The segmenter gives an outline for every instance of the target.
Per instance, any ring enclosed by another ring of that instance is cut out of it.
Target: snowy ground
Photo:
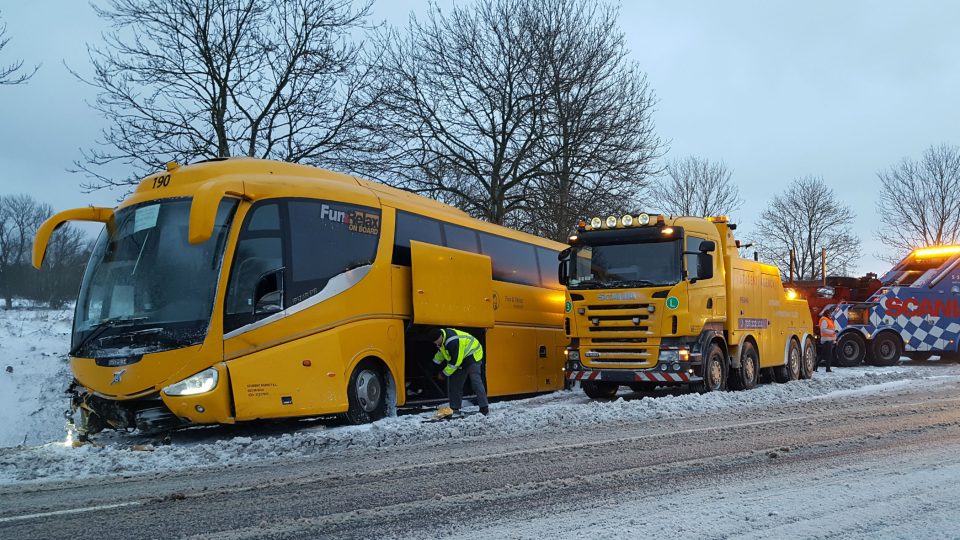
[[[891,392],[904,385],[933,385],[960,380],[960,365],[904,365],[888,368],[836,369],[831,375],[819,371],[814,379],[781,385],[769,384],[747,392],[728,392],[703,395],[689,394],[634,399],[630,393],[612,402],[591,402],[578,391],[567,391],[523,400],[494,403],[490,417],[475,415],[456,422],[425,424],[423,415],[405,415],[358,427],[334,426],[314,421],[271,426],[189,430],[176,435],[172,445],[156,445],[134,436],[114,434],[99,438],[100,444],[73,448],[64,429],[63,411],[67,403],[62,393],[70,378],[65,358],[69,336],[70,311],[21,310],[0,313],[0,418],[0,484],[6,484],[107,475],[125,475],[199,467],[221,467],[226,465],[336,454],[352,448],[376,448],[429,443],[470,436],[494,437],[609,423],[685,417],[716,410],[747,411],[785,403]]]

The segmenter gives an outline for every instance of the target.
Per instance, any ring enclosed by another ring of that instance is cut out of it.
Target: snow
[[[425,415],[401,415],[363,426],[338,426],[311,422],[298,429],[289,426],[279,435],[276,430],[224,430],[196,429],[174,436],[174,444],[164,445],[126,434],[107,433],[98,437],[98,444],[73,447],[66,431],[63,413],[68,404],[63,392],[71,379],[66,357],[72,312],[31,309],[0,311],[0,469],[0,485],[83,477],[126,475],[198,467],[218,467],[276,459],[330,455],[353,448],[376,448],[429,443],[471,436],[505,436],[537,432],[547,428],[593,426],[609,423],[685,417],[719,409],[747,411],[781,404],[896,391],[903,386],[936,385],[960,380],[960,365],[903,365],[887,368],[868,367],[836,369],[831,373],[818,372],[813,380],[761,385],[752,391],[671,395],[630,400],[628,392],[609,402],[591,401],[577,389],[521,400],[493,403],[490,416],[472,415],[456,422],[424,423]]]

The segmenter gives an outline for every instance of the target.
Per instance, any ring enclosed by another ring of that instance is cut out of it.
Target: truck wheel
[[[599,381],[583,381],[581,385],[585,394],[592,399],[611,399],[616,396],[616,394],[619,389],[619,385],[614,383]]]
[[[871,346],[872,349],[873,365],[880,366],[891,366],[898,363],[902,352],[902,346],[900,342],[899,336],[889,331],[881,333],[873,338]]]
[[[861,364],[866,355],[866,342],[863,336],[857,331],[852,331],[841,335],[836,345],[835,362],[838,367],[853,367]]]
[[[703,380],[693,384],[691,386],[694,391],[702,393],[725,390],[726,385],[728,366],[721,347],[715,343],[711,343],[704,356],[703,375]]]
[[[817,366],[817,352],[815,342],[808,336],[804,341],[804,345],[802,353],[802,357],[800,377],[803,379],[812,379]]]
[[[777,382],[782,384],[792,381],[798,380],[800,376],[801,366],[802,360],[800,347],[795,339],[790,339],[786,364],[782,366],[774,366],[774,377]]]
[[[758,384],[760,371],[759,362],[759,358],[756,350],[750,342],[745,342],[742,347],[740,362],[740,368],[732,370],[730,378],[730,386],[736,390],[748,390],[753,388]]]
[[[384,418],[387,412],[386,395],[384,380],[382,373],[373,362],[365,361],[356,367],[351,376],[347,387],[348,411],[339,417],[347,422],[356,425],[368,423]]]

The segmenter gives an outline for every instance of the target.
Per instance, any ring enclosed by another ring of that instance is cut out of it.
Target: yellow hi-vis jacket
[[[480,362],[483,357],[483,350],[479,341],[468,333],[458,330],[449,328],[441,330],[443,338],[443,345],[438,351],[433,358],[433,362],[436,364],[448,363],[443,369],[444,375],[449,376],[456,372],[461,366],[464,360],[472,355],[476,362]],[[457,353],[455,361],[448,347],[455,342],[459,345],[453,350]],[[454,335],[448,335],[451,331]]]

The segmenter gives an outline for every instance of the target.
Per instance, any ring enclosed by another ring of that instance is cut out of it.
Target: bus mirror
[[[235,180],[214,180],[205,183],[198,188],[192,199],[189,218],[188,239],[190,244],[199,244],[208,240],[212,235],[220,202],[227,195],[240,197],[246,200],[254,200],[253,196],[248,193],[253,186],[246,185],[243,181]]]
[[[702,252],[697,255],[697,279],[711,279],[713,276],[713,257],[708,253]]]
[[[253,314],[269,314],[278,312],[283,309],[283,268],[279,268],[265,273],[261,275],[256,284],[254,296],[255,300]]]
[[[710,240],[702,240],[699,246],[699,251],[702,253],[708,253],[713,252],[716,248],[715,242]]]
[[[43,261],[48,243],[53,232],[67,221],[87,221],[104,223],[109,225],[114,217],[113,209],[100,207],[87,207],[63,211],[52,216],[43,222],[38,229],[35,236],[32,255],[32,265],[39,270]]]
[[[558,256],[558,260],[562,262],[568,260],[570,256],[572,249],[568,247],[559,252]]]

